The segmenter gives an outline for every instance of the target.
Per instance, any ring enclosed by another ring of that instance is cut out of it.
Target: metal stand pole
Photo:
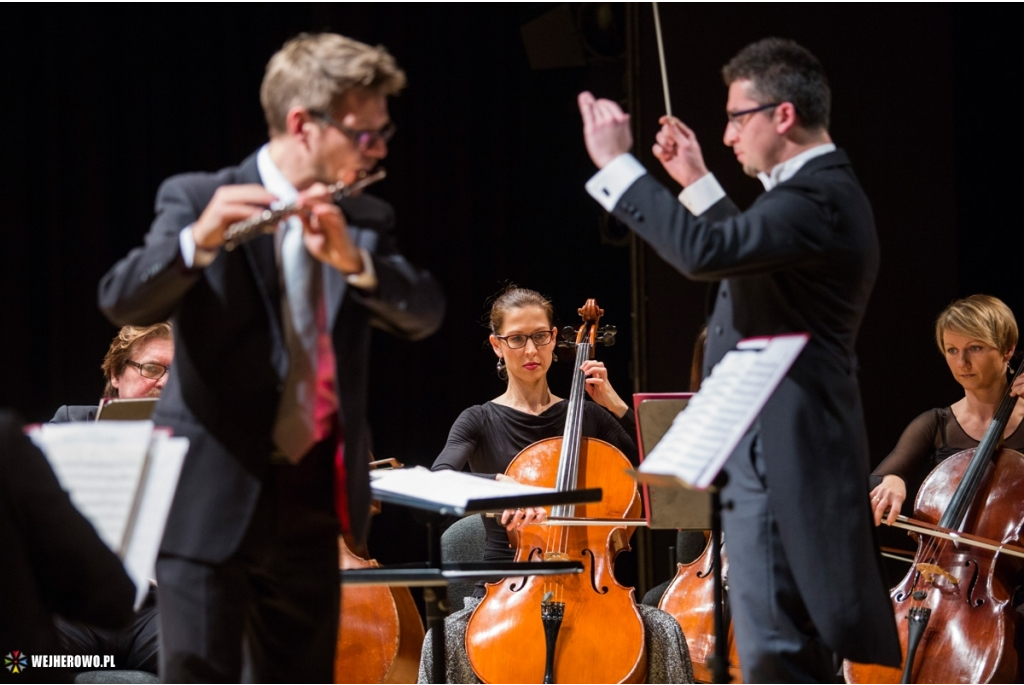
[[[728,624],[726,617],[722,572],[722,528],[721,515],[722,507],[720,492],[727,482],[728,478],[724,472],[720,472],[711,489],[711,524],[714,595],[715,650],[712,659],[712,683],[730,683],[728,639]]]

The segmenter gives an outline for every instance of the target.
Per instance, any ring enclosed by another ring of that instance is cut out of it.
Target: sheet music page
[[[103,541],[123,558],[125,536],[153,433],[153,423],[149,421],[123,421],[119,422],[78,422],[42,425],[31,431],[29,436],[47,457],[63,489],[67,491],[73,504],[92,524]]]
[[[731,351],[719,362],[686,407],[676,418],[667,433],[639,467],[638,472],[672,476],[695,488],[704,489],[710,485],[806,344],[807,335],[799,334],[741,341],[737,350]]]
[[[374,492],[381,491],[460,508],[465,508],[469,500],[538,494],[555,492],[555,490],[509,482],[502,482],[452,470],[432,471],[420,466],[412,468],[371,471],[371,487]]]
[[[184,460],[189,446],[188,438],[172,437],[161,431],[155,431],[150,451],[150,463],[141,486],[140,502],[124,558],[125,569],[136,585],[136,611],[140,608],[146,597],[151,579],[155,579],[155,563]]]

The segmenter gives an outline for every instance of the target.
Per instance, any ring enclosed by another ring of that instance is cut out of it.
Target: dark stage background
[[[98,365],[115,330],[96,309],[96,286],[103,272],[143,239],[158,183],[170,174],[234,165],[266,140],[258,93],[265,61],[286,39],[301,31],[332,30],[390,48],[407,71],[410,85],[391,105],[399,129],[386,164],[390,177],[374,191],[395,205],[404,251],[436,274],[448,292],[449,314],[440,333],[416,345],[378,336],[373,360],[371,418],[378,456],[427,465],[443,446],[449,427],[461,410],[501,393],[482,322],[487,298],[509,280],[551,295],[562,325],[574,323],[583,299],[595,297],[621,331],[620,344],[602,353],[620,392],[685,390],[694,333],[703,316],[703,286],[686,282],[616,226],[582,188],[593,169],[583,147],[575,96],[583,87],[628,104],[638,127],[638,155],[657,174],[650,146],[662,105],[650,5],[337,5],[136,6],[61,6],[6,8],[2,79],[5,167],[0,365],[0,404],[16,407],[31,421],[47,420],[61,404],[94,404],[103,386]],[[1019,241],[1015,205],[1023,150],[1017,123],[1021,109],[1021,6],[661,5],[675,112],[698,132],[709,166],[742,207],[762,191],[759,182],[744,177],[722,140],[726,91],[718,70],[744,44],[767,35],[789,36],[812,50],[825,65],[834,91],[832,136],[849,154],[875,209],[882,249],[882,270],[860,339],[861,376],[874,461],[883,458],[911,417],[961,396],[932,340],[931,321],[950,299],[976,292],[993,293],[1024,314],[1024,300],[1015,280]],[[372,550],[385,563],[424,554],[404,512],[386,511],[375,526]],[[556,393],[567,394],[568,364],[560,363],[551,380]]]

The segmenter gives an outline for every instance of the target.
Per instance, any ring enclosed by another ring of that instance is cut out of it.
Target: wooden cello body
[[[408,587],[368,586],[351,586],[341,592],[338,639],[336,646],[334,672],[334,683],[415,683],[418,678],[418,668],[425,631],[418,609]],[[376,560],[370,558],[364,544],[356,554],[346,533],[338,537],[339,551],[339,567],[341,571],[381,567]],[[370,468],[401,468],[402,464],[393,459],[370,461]],[[380,512],[380,503],[375,501],[371,506],[371,516]]]
[[[613,574],[614,558],[629,546],[630,529],[625,526],[576,526],[530,525],[519,531],[516,561],[571,560],[583,562],[584,573],[531,578],[515,577],[488,585],[486,595],[472,615],[466,630],[466,651],[473,670],[483,682],[526,683],[552,682],[633,683],[646,680],[647,656],[643,623],[634,599],[634,591],[619,584]],[[591,299],[580,312],[590,325],[590,344],[584,340],[585,324],[577,341],[576,369],[564,436],[540,441],[521,451],[505,472],[520,483],[565,489],[601,487],[604,495],[601,503],[553,508],[551,515],[580,518],[634,518],[640,514],[641,500],[636,484],[625,472],[632,466],[621,452],[604,441],[580,437],[583,397],[583,373],[578,371],[594,343],[599,311]]]
[[[711,659],[715,652],[714,595],[714,577],[712,564],[711,541],[709,537],[706,547],[698,558],[687,564],[678,564],[677,574],[666,590],[658,608],[674,617],[679,624],[686,641],[696,682],[713,683]],[[729,671],[733,683],[742,683],[742,674],[733,634],[732,623],[729,619],[728,633]],[[725,578],[728,568],[728,560],[723,547],[722,554],[722,574]]]
[[[408,589],[404,587],[368,586],[352,586],[344,589],[341,594],[339,631],[335,659],[335,683],[413,683],[417,681],[420,654],[425,633],[418,609]],[[377,560],[361,558],[350,550],[343,537],[339,537],[339,562],[341,570],[349,570],[381,567]]]
[[[844,662],[844,677],[850,683],[899,683],[904,675],[914,609],[926,609],[928,614],[906,682],[923,683],[954,683],[1021,682],[1021,667],[1015,646],[1020,627],[1020,618],[1012,604],[1014,586],[1024,565],[1024,560],[973,546],[952,543],[936,544],[926,537],[921,537],[917,556],[908,574],[891,592],[904,659],[903,669]],[[960,530],[999,543],[1019,543],[1024,522],[1024,455],[1009,449],[1000,449],[985,467],[981,481]],[[929,523],[939,523],[981,446],[958,453],[938,465],[924,481],[915,500],[914,518]]]

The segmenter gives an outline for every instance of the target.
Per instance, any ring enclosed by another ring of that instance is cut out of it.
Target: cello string
[[[958,528],[966,518],[970,509],[976,502],[977,490],[984,475],[987,471],[988,464],[997,453],[1003,438],[1002,434],[1016,404],[1016,399],[1011,401],[1012,379],[1024,371],[1024,359],[1022,361],[1008,382],[999,406],[976,450],[991,447],[992,454],[988,459],[980,460],[972,457],[947,508],[939,523],[943,524],[950,509],[954,515],[951,528]],[[949,540],[930,537],[931,544],[921,547],[937,557],[940,553],[945,551],[945,546],[949,544]],[[972,493],[970,501],[960,495],[965,489]],[[989,435],[993,430],[998,432],[997,436]]]
[[[672,117],[672,114],[668,82],[663,40],[660,19],[660,14],[657,2],[652,2],[658,52],[665,104],[665,109],[667,117]]]
[[[567,482],[574,490],[578,485],[578,476],[581,428],[582,420],[582,406],[584,387],[584,375],[580,368],[582,361],[586,359],[588,346],[582,342],[576,345],[576,357],[570,396],[574,401],[570,404],[565,434],[563,452],[568,462],[565,469]],[[558,526],[559,534],[559,552],[567,552],[570,532],[567,527]],[[575,505],[571,505],[568,510],[573,517],[576,513]]]

